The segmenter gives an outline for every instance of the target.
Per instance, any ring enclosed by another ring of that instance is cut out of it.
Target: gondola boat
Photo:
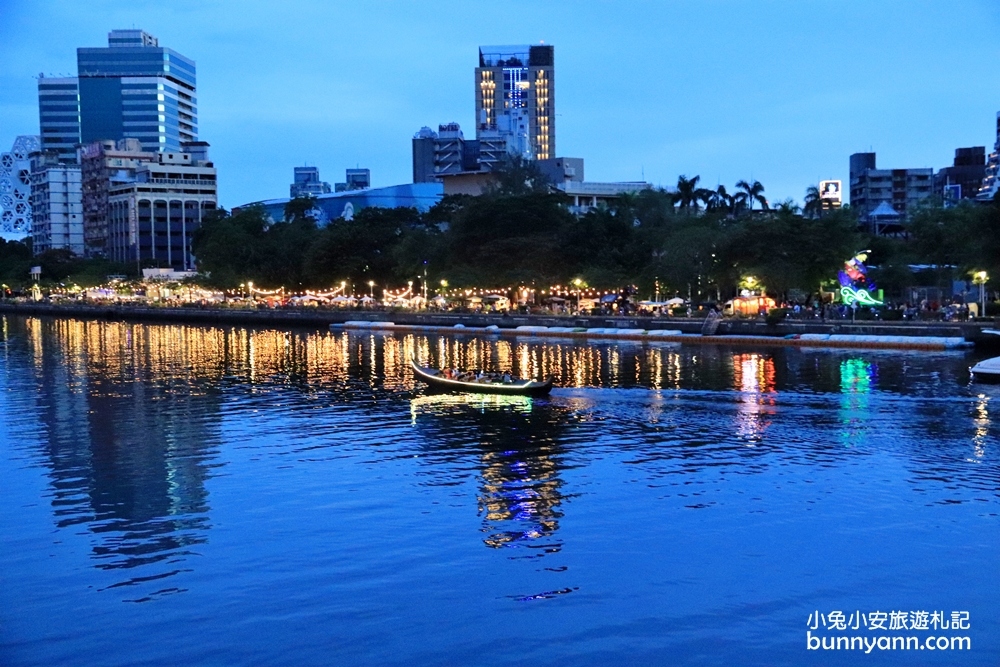
[[[434,390],[487,394],[516,395],[538,397],[548,395],[553,387],[553,379],[543,382],[528,380],[516,380],[510,383],[463,381],[443,377],[440,371],[418,365],[415,360],[411,360],[411,364],[416,377]]]

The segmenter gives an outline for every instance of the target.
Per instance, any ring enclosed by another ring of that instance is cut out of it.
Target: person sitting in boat
[[[512,378],[510,372],[508,371],[504,371],[501,377],[501,382],[504,384],[509,384],[512,382]]]

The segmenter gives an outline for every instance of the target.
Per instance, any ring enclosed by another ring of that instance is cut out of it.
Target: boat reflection
[[[551,403],[527,397],[437,394],[417,396],[410,400],[412,425],[424,431],[439,464],[442,457],[457,466],[473,457],[479,474],[477,500],[478,510],[483,520],[484,544],[492,548],[529,546],[532,550],[527,558],[560,551],[562,544],[554,539],[562,513],[563,494],[560,470],[563,453],[559,443],[561,433],[572,418]],[[475,425],[478,437],[474,442],[451,441],[450,433],[465,432],[470,422]]]

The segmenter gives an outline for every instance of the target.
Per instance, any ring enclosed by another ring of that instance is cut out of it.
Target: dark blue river
[[[218,328],[4,317],[0,345],[0,665],[995,665],[1000,663],[1000,389],[969,384],[968,368],[976,354],[735,348],[671,344]],[[548,399],[429,395],[415,385],[407,362],[412,355],[431,365],[513,370],[517,375],[555,375],[559,386]],[[971,646],[956,650],[830,650],[807,646],[812,637],[964,636]],[[893,611],[904,627],[889,631],[866,624]],[[952,622],[948,629],[923,628],[921,621]],[[847,630],[830,625],[839,613],[849,620]]]

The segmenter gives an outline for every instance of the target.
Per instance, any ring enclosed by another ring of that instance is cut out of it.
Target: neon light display
[[[851,307],[862,306],[879,306],[884,304],[873,296],[876,291],[876,285],[868,279],[867,268],[864,263],[867,259],[869,250],[865,250],[858,253],[850,259],[846,261],[842,270],[838,272],[838,279],[841,286],[840,292],[843,303]]]

